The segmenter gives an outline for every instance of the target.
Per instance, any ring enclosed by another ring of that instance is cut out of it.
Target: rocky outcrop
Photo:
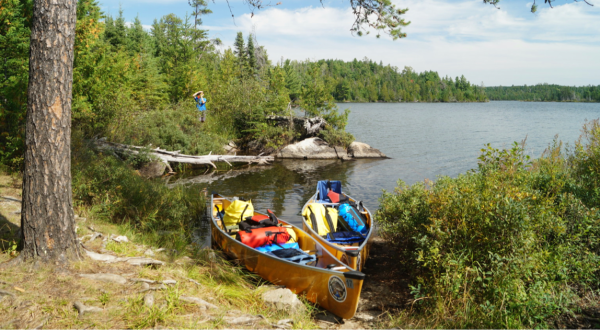
[[[283,148],[276,153],[276,158],[281,159],[339,159],[346,160],[364,158],[388,158],[387,156],[377,149],[371,147],[365,143],[357,142],[353,142],[347,150],[342,147],[332,147],[325,141],[317,137],[312,137],[296,143],[295,144],[291,144]]]
[[[330,146],[327,142],[317,137],[309,138],[294,144],[289,145],[278,151],[276,155],[277,158],[286,159],[336,159],[338,156],[335,149]]]
[[[379,150],[370,146],[367,144],[360,142],[355,141],[350,144],[348,151],[348,155],[353,158],[389,158]]]

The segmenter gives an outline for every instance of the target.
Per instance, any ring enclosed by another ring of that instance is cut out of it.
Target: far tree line
[[[578,87],[574,86],[564,86],[546,83],[529,86],[525,85],[521,86],[502,86],[488,87],[484,90],[490,100],[510,100],[527,101],[550,102],[600,102],[600,85],[596,86],[591,85]]]

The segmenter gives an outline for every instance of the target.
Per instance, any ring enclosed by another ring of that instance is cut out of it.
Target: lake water
[[[399,178],[409,184],[443,175],[454,177],[476,167],[481,148],[488,143],[497,148],[510,147],[512,143],[527,138],[526,151],[534,158],[539,156],[557,134],[563,142],[572,144],[579,136],[581,128],[585,121],[600,117],[600,103],[545,103],[498,101],[500,102],[458,104],[428,103],[393,104],[379,103],[359,103],[339,104],[341,109],[350,108],[351,112],[347,129],[360,141],[379,149],[392,158],[383,160],[360,160],[343,162],[338,160],[316,161],[299,160],[279,162],[263,168],[255,166],[250,169],[220,173],[190,179],[200,189],[207,187],[209,192],[216,191],[227,196],[238,196],[252,199],[256,210],[271,209],[281,217],[294,223],[300,224],[299,213],[306,200],[315,192],[317,180],[329,179],[342,181],[344,191],[356,198],[362,200],[369,209],[375,212],[382,189],[393,191]]]

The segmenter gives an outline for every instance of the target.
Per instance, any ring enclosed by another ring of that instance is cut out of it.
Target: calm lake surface
[[[278,162],[271,166],[215,173],[209,176],[186,178],[190,184],[229,196],[238,196],[252,199],[255,209],[264,211],[269,208],[282,218],[297,224],[301,223],[299,215],[304,202],[315,192],[317,180],[329,179],[342,181],[344,191],[363,202],[373,213],[379,206],[378,199],[384,189],[392,192],[399,178],[409,184],[443,175],[454,177],[476,167],[481,148],[488,143],[497,148],[510,147],[512,143],[527,138],[526,151],[533,158],[539,157],[557,134],[563,142],[571,144],[579,137],[581,128],[585,121],[600,117],[600,104],[514,102],[504,101],[499,102],[456,104],[429,103],[403,104],[353,103],[339,104],[340,109],[350,108],[351,112],[347,129],[360,141],[379,149],[392,158],[384,160],[362,160],[343,162],[337,160],[315,161],[298,160]]]

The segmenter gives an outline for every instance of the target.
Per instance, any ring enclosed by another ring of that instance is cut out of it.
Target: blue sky
[[[483,4],[481,0],[412,0],[394,1],[398,7],[409,8],[405,19],[412,22],[405,30],[408,38],[394,41],[386,37],[377,40],[374,36],[354,37],[349,32],[353,19],[348,0],[326,0],[323,7],[318,0],[277,0],[283,4],[256,11],[252,18],[249,7],[240,0],[229,0],[234,16],[234,21],[225,0],[216,0],[208,4],[213,13],[203,18],[204,24],[212,38],[219,37],[224,43],[224,48],[231,46],[237,32],[255,33],[259,44],[265,46],[272,61],[276,62],[283,57],[298,60],[331,58],[347,60],[368,58],[398,67],[411,66],[417,71],[431,70],[453,77],[463,75],[472,82],[488,86],[551,83],[570,85],[600,85],[600,0],[590,0],[595,6],[591,7],[582,2],[557,0],[552,10],[540,0],[537,14],[530,14],[531,0],[502,0],[499,9]],[[127,21],[132,21],[138,15],[144,25],[151,25],[154,19],[173,12],[182,17],[192,11],[186,0],[102,0],[100,4],[104,12],[117,16],[120,5]]]

